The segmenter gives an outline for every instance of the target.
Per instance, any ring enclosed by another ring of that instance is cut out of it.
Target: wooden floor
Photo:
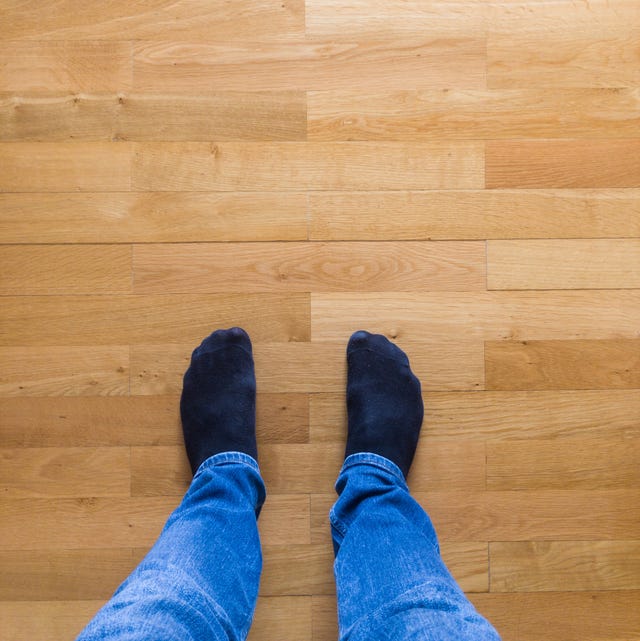
[[[437,525],[445,561],[477,607],[492,620],[506,641],[630,641],[640,639],[640,5],[637,0],[546,1],[414,0],[167,0],[88,2],[84,0],[2,1],[0,13],[0,371],[0,637],[5,641],[56,641],[73,638],[149,548],[189,482],[177,411],[183,373],[192,348],[214,328],[242,325],[254,340],[258,376],[260,459],[270,494],[260,524],[266,562],[251,641],[335,641],[336,617],[328,518],[345,435],[345,342],[359,327],[388,335],[407,351],[423,384],[427,418],[410,485]]]

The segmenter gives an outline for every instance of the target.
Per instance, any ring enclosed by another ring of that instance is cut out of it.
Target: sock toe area
[[[409,367],[409,360],[405,353],[397,346],[381,334],[372,334],[364,330],[359,330],[352,335],[348,343],[347,352],[348,357],[360,350],[369,350],[387,358],[399,361]]]
[[[206,338],[202,342],[193,352],[193,357],[206,353],[211,353],[230,346],[238,346],[252,356],[252,345],[249,336],[246,331],[239,327],[231,327],[233,328],[216,330]]]

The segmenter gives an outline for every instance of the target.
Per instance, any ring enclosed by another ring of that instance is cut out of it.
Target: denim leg
[[[336,484],[339,497],[330,514],[336,559],[334,567],[337,589],[340,641],[403,641],[411,639],[426,641],[499,641],[498,633],[473,607],[448,571],[440,556],[438,540],[430,518],[411,496],[400,469],[388,459],[372,453],[359,453],[347,457]]]
[[[246,454],[238,452],[224,452],[209,458],[201,464],[182,502],[169,518],[158,540],[148,554],[79,636],[77,641],[139,641],[143,640],[156,641],[241,641],[246,638],[252,619],[258,592],[262,561],[257,523],[257,516],[265,498],[265,490],[256,461]]]

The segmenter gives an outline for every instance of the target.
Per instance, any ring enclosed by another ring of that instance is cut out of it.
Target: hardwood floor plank
[[[304,31],[304,1],[298,0],[284,3],[274,0],[239,0],[213,5],[207,0],[150,0],[141,5],[119,0],[88,6],[80,0],[47,0],[37,8],[14,0],[10,0],[5,8],[6,30],[3,37],[12,39],[63,40],[93,39],[98,40],[122,40],[124,33],[130,40],[164,40],[169,33],[173,38],[194,41],[244,41],[249,37],[277,39],[290,35],[302,35]]]
[[[309,139],[316,141],[372,140],[412,142],[434,140],[569,138],[637,138],[637,114],[640,102],[634,89],[580,88],[569,89],[562,87],[551,90],[525,86],[517,89],[483,90],[460,90],[456,89],[391,91],[373,93],[349,91],[313,91],[308,93],[308,117]]]
[[[122,92],[115,94],[74,94],[67,91],[40,93],[0,93],[0,141],[38,141],[95,140],[168,141],[244,140],[251,141],[288,140],[306,140],[306,98],[303,92],[222,92],[186,95],[146,94]]]
[[[103,549],[52,550],[14,551],[0,552],[3,572],[0,578],[0,598],[4,601],[66,601],[92,599],[107,600],[146,554],[146,549],[116,548]]]
[[[3,373],[0,379],[0,396],[52,396],[69,395],[73,396],[120,395],[129,393],[129,349],[125,346],[112,346],[22,347],[0,347],[0,369]]]
[[[130,459],[128,447],[72,448],[40,447],[36,448],[4,448],[0,449],[0,490],[3,496],[9,498],[48,497],[75,497],[80,491],[84,496],[107,497],[129,496],[131,477],[129,466]]]
[[[430,37],[475,36],[485,31],[486,11],[482,3],[475,3],[468,0],[424,3],[419,1],[399,2],[391,2],[364,0],[354,0],[347,5],[334,0],[307,0],[305,4],[306,34],[316,36],[329,36],[333,39],[342,40],[352,38],[356,35],[360,38],[370,38],[384,36],[395,39],[419,33]]]
[[[219,143],[134,143],[135,150],[132,173],[132,186],[135,191],[266,191],[381,189],[429,189],[482,188],[484,181],[483,147],[479,142],[381,144],[377,143],[261,143],[223,142]]]
[[[0,500],[0,550],[65,550],[111,548],[149,548],[156,540],[170,514],[180,501],[178,496],[167,497],[101,498],[97,497],[5,499]],[[307,495],[279,495],[269,498],[259,522],[262,543],[266,545],[283,544],[305,544],[309,542],[309,500]],[[283,529],[282,522],[287,522],[287,528]]]
[[[434,240],[511,238],[567,238],[640,236],[640,190],[631,189],[567,190],[516,190],[483,190],[411,192],[313,192],[309,194],[310,239],[317,240]]]
[[[486,50],[484,37],[470,36],[431,37],[415,32],[400,41],[383,37],[369,38],[351,37],[340,43],[332,37],[288,38],[278,42],[253,38],[230,46],[225,43],[195,42],[135,42],[133,54],[133,87],[139,92],[163,91],[193,93],[205,86],[212,90],[243,91],[250,85],[254,91],[293,91],[354,89],[375,90],[384,85],[389,90],[415,88],[444,88],[452,86],[468,89],[484,89],[486,78]]]
[[[486,388],[490,390],[595,389],[634,389],[640,387],[640,339],[619,340],[539,341],[492,341],[485,343]]]
[[[118,191],[129,190],[131,185],[131,144],[123,142],[118,143],[98,142],[68,143],[19,142],[11,143],[0,143],[0,164],[3,168],[0,178],[0,192],[50,192],[73,191]]]
[[[254,340],[254,355],[258,388],[264,392],[299,393],[344,392],[346,384],[346,363],[345,350],[349,333],[344,333],[341,342],[329,343],[292,342],[286,343],[261,343]],[[480,344],[476,341],[462,341],[458,344],[403,344],[411,356],[413,369],[422,381],[424,389],[478,389],[483,387],[483,355]],[[150,345],[134,345],[131,350],[132,368],[131,393],[137,395],[155,395],[178,394],[182,387],[182,377],[188,364],[188,356],[194,346],[163,344]]]
[[[183,445],[183,439],[179,413],[179,395],[164,396],[16,397],[2,399],[3,410],[0,416],[0,447],[81,447],[150,446]],[[257,398],[257,435],[259,443],[307,443],[309,436],[309,397],[305,394],[258,393]]]
[[[636,29],[640,15],[637,4],[631,0],[595,0],[587,5],[581,4],[568,5],[560,0],[549,2],[495,2],[488,7],[487,81],[490,88],[541,87],[623,87],[636,85],[640,76],[637,53],[632,44],[636,39]],[[571,23],[571,30],[561,27]]]
[[[635,390],[602,390],[498,392],[428,392],[425,397],[425,417],[426,433],[432,438],[451,438],[478,439],[490,441],[506,440],[595,438],[634,439],[640,435],[640,397]],[[328,403],[322,403],[322,396],[312,395],[310,413],[312,439],[316,440],[319,434],[325,434],[323,440],[330,438],[332,433],[322,418]],[[331,415],[327,414],[327,419],[331,422]]]
[[[186,349],[182,355],[185,370],[188,357],[201,340],[218,327],[244,326],[254,341],[304,341],[309,339],[309,295],[288,293],[283,294],[167,295],[137,296],[60,296],[4,297],[3,302],[3,314],[0,318],[0,343],[30,346],[55,345],[67,345],[72,341],[74,345],[147,344],[162,344],[180,343]]]
[[[363,328],[409,343],[427,338],[431,341],[451,341],[463,336],[465,340],[480,338],[487,340],[515,340],[632,339],[637,337],[637,328],[640,321],[640,292],[636,291],[577,291],[456,293],[444,292],[419,294],[383,293],[362,293],[356,298],[349,294],[311,294],[311,316],[313,341],[342,340],[354,331]]]
[[[579,289],[602,288],[620,289],[640,287],[640,238],[634,239],[616,239],[534,240],[520,241],[496,240],[487,242],[487,257],[488,289]]]
[[[640,521],[640,490],[588,490],[484,491],[477,492],[437,490],[426,492],[415,492],[414,496],[431,517],[441,543],[480,541],[502,541],[561,540],[570,541],[585,540],[633,540]],[[311,540],[317,543],[328,539],[328,513],[336,498],[334,493],[311,496]]]
[[[0,246],[0,262],[3,266],[0,278],[0,295],[76,294],[131,293],[132,287],[132,247],[125,245],[91,245],[85,246],[53,245],[7,246]]]
[[[21,92],[29,91],[48,92],[102,92],[127,90],[131,86],[132,74],[132,44],[128,42],[71,41],[67,40],[51,41],[21,41],[2,39],[0,43],[0,58],[4,61],[0,71],[0,91]],[[17,113],[16,117],[20,117],[20,106],[16,105]]]
[[[640,541],[523,541],[519,542],[490,542],[491,582],[491,592],[499,592],[581,590],[638,590],[640,585]]]
[[[325,594],[333,594],[335,590],[333,571],[333,550],[330,545],[322,544],[309,544],[305,545],[275,545],[263,546],[263,572],[260,585],[260,596],[283,596]]]
[[[88,622],[103,604],[102,600],[96,601],[85,600],[79,601],[59,601],[40,601],[0,602],[0,616],[3,622],[3,630],[7,637],[15,641],[55,641],[74,638],[79,634]]]
[[[636,591],[582,591],[578,592],[534,592],[475,594],[469,595],[474,604],[495,626],[505,641],[624,641],[637,637],[637,631],[640,627],[640,613],[636,607],[640,594]]]
[[[448,243],[410,242],[394,243],[385,241],[377,243],[284,243],[184,244],[136,245],[133,250],[134,292],[142,294],[168,292],[195,293],[218,292],[256,292],[389,291],[484,290],[486,285],[485,260],[485,244],[481,242]]]
[[[312,641],[312,601],[311,596],[278,596],[274,597],[258,597],[257,604],[253,622],[247,640],[252,641],[271,641],[275,639],[282,641]]]
[[[565,439],[560,441],[536,440],[500,442],[490,442],[486,444],[487,488],[491,490],[581,489],[623,489],[640,488],[640,471],[637,464],[640,453],[640,444],[635,440],[612,439]]]
[[[122,193],[40,193],[0,194],[0,239],[5,243],[94,243],[240,241],[281,241],[303,240],[307,239],[306,198],[305,193],[257,193],[166,192]]]
[[[261,471],[269,492],[273,494],[302,494],[327,492],[332,488],[344,458],[344,448],[342,444],[294,444],[276,445],[259,443]],[[429,489],[485,489],[485,450],[483,444],[468,442],[457,443],[442,441],[419,448],[410,479],[412,488],[417,491]],[[131,491],[133,496],[155,496],[182,495],[186,490],[191,479],[191,472],[182,446],[153,446],[149,447],[133,447],[131,451]]]
[[[486,170],[486,185],[488,189],[509,188],[631,188],[640,186],[640,139],[627,138],[622,140],[611,139],[603,140],[487,141],[485,154]]]

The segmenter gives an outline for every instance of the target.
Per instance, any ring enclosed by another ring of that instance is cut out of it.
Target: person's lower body
[[[152,550],[79,636],[77,641],[205,641],[243,641],[248,633],[256,603],[262,562],[256,521],[266,493],[259,473],[255,435],[255,378],[249,337],[236,328],[211,334],[194,352],[184,382],[181,409],[186,448],[195,476],[181,505],[173,512]],[[422,421],[420,384],[411,371],[405,354],[383,337],[358,332],[349,340],[347,397],[349,424],[345,461],[335,486],[339,497],[331,511],[340,641],[401,641],[412,639],[447,641],[499,641],[496,631],[474,609],[442,563],[435,532],[427,514],[410,496],[405,481],[415,450]]]

